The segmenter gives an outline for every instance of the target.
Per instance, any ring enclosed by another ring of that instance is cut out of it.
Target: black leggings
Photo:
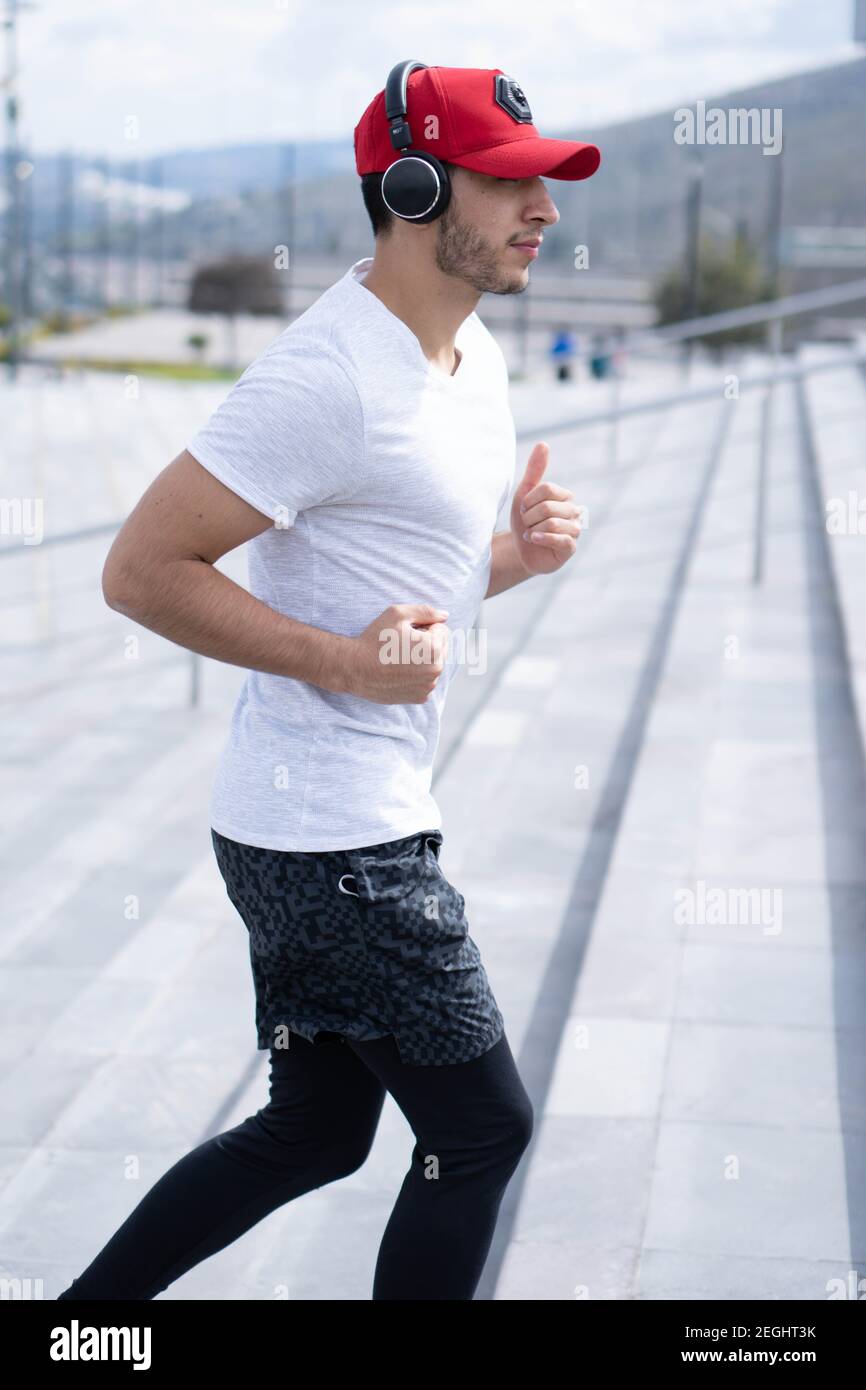
[[[534,1113],[504,1034],[491,1049],[470,1061],[445,1065],[411,1065],[401,1062],[393,1036],[360,1043],[333,1037],[315,1044],[291,1033],[289,1048],[270,1050],[270,1102],[240,1124],[204,1142],[183,1157],[158,1180],[85,1271],[58,1297],[79,1300],[149,1300],[200,1261],[223,1249],[278,1206],[357,1170],[369,1155],[387,1090],[391,1093],[416,1135],[410,1164],[379,1248],[372,1295],[373,1300],[472,1300],[489,1251],[502,1195],[532,1135]]]

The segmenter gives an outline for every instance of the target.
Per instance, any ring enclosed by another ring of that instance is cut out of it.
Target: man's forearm
[[[190,558],[161,564],[132,576],[113,578],[104,592],[109,605],[135,622],[192,651],[237,666],[293,678],[337,692],[345,691],[344,673],[351,639],[318,629],[277,612],[206,561]]]
[[[510,530],[494,534],[492,541],[492,558],[489,582],[485,600],[512,587],[530,577],[531,573],[525,567],[517,554],[513,541],[513,535]]]

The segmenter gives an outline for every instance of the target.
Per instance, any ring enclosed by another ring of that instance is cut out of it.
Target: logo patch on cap
[[[531,123],[533,119],[529,105],[521,87],[512,77],[502,74],[495,74],[494,101],[511,116],[517,122]]]

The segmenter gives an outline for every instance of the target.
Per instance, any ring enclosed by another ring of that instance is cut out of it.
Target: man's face
[[[528,286],[530,266],[534,258],[517,244],[538,241],[544,227],[558,222],[559,214],[540,176],[519,180],[501,179],[461,168],[451,168],[452,196],[445,213],[437,220],[436,263],[440,270],[465,281],[477,291],[504,294],[520,293]]]

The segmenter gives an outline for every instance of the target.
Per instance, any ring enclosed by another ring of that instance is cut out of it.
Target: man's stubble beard
[[[479,293],[512,294],[524,292],[529,282],[516,274],[510,276],[501,266],[496,253],[477,228],[461,221],[455,207],[451,204],[438,221],[435,253],[437,269],[463,280]]]

